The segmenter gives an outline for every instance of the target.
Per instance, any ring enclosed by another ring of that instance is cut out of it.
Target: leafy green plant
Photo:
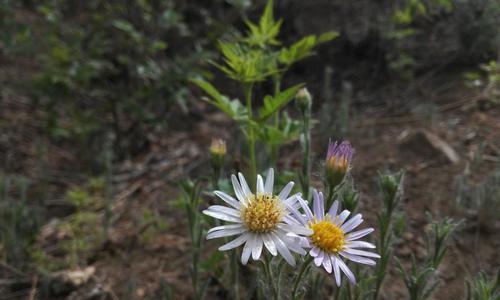
[[[432,222],[432,231],[428,238],[428,255],[426,261],[421,265],[418,264],[413,254],[410,270],[406,270],[403,266],[401,262],[397,259],[397,268],[401,275],[402,275],[411,300],[424,300],[430,297],[439,283],[436,272],[448,248],[449,240],[452,234],[454,233],[461,222],[456,222],[449,218],[446,218],[440,222]]]
[[[484,273],[480,273],[472,280],[466,282],[467,292],[466,300],[496,300],[500,299],[500,271],[498,271],[496,277],[490,279]]]
[[[258,23],[253,23],[247,19],[246,23],[248,30],[245,35],[228,40],[218,41],[219,49],[223,59],[223,63],[213,62],[213,64],[230,78],[239,82],[243,90],[244,100],[231,100],[220,92],[211,84],[203,79],[197,78],[191,80],[210,96],[206,100],[221,110],[239,124],[245,135],[248,145],[250,179],[254,180],[257,171],[256,142],[260,141],[265,145],[269,145],[273,163],[276,159],[279,147],[284,144],[298,138],[300,126],[297,121],[290,119],[286,114],[282,116],[281,111],[293,98],[301,87],[301,84],[282,90],[281,85],[282,78],[291,65],[313,54],[314,47],[335,38],[337,34],[333,32],[323,34],[318,36],[312,35],[306,37],[287,47],[282,45],[278,37],[283,20],[274,20],[273,11],[273,1],[268,1],[264,11]],[[258,84],[266,81],[271,81],[274,87],[273,95],[266,95],[262,100],[262,105],[255,110],[255,105],[260,102],[254,99],[253,92]]]

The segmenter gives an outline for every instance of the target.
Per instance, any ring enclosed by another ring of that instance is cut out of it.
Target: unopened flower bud
[[[223,164],[227,149],[226,148],[226,142],[222,139],[213,139],[211,143],[211,145],[209,149],[210,152],[212,165],[216,168],[221,168]]]
[[[312,103],[312,97],[307,88],[301,88],[297,93],[295,97],[296,99],[296,104],[299,109],[303,112],[310,110]]]
[[[325,167],[325,174],[326,180],[328,184],[332,189],[339,185],[344,179],[346,175],[350,168],[351,163],[354,150],[349,142],[344,141],[340,144],[336,143],[338,142],[333,143],[330,141],[326,158]]]

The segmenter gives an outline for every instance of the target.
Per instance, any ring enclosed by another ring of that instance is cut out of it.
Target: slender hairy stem
[[[271,161],[272,165],[276,166],[278,155],[279,149],[279,145],[275,144],[271,144]],[[280,93],[281,89],[281,77],[279,74],[273,77],[274,87],[274,95],[275,97]],[[274,114],[273,118],[274,123],[274,127],[278,128],[279,127],[280,119],[280,112],[278,109]]]
[[[235,251],[231,251],[230,258],[230,265],[232,278],[233,292],[233,296],[235,300],[239,300],[240,298],[239,287],[238,266],[238,258]]]
[[[250,179],[253,184],[256,179],[257,169],[256,163],[255,148],[255,142],[256,144],[255,135],[253,124],[252,99],[252,94],[253,84],[247,83],[244,87],[245,91],[245,95],[248,117],[247,129],[250,163]]]
[[[271,268],[271,259],[268,255],[264,255],[264,257],[262,261],[264,270],[264,272],[266,279],[266,283],[271,292],[272,296],[274,300],[278,300],[279,296],[277,290],[274,279],[273,278]]]
[[[305,200],[308,199],[309,194],[310,172],[310,148],[311,144],[310,125],[310,118],[311,116],[310,109],[305,109],[303,113],[303,154],[302,177],[302,187]]]
[[[292,292],[292,300],[298,299],[297,291],[300,283],[301,282],[307,268],[313,260],[313,258],[312,256],[308,256],[308,257],[303,263],[299,272],[299,273],[294,282]]]

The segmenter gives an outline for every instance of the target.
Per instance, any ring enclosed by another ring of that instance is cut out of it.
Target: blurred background
[[[240,168],[244,161],[238,129],[232,121],[202,99],[203,93],[188,78],[205,77],[232,97],[243,97],[237,85],[209,62],[219,60],[216,41],[235,37],[247,30],[245,20],[257,21],[267,2],[260,0],[109,0],[0,0],[0,299],[171,299],[192,299],[189,281],[189,240],[178,187],[180,180],[192,177],[207,181],[210,173],[208,148],[213,137],[227,140],[229,157],[224,177]],[[465,220],[442,266],[442,283],[433,299],[463,299],[466,281],[480,271],[493,276],[499,267],[500,159],[500,2],[496,0],[349,0],[274,0],[274,17],[284,19],[279,38],[286,46],[306,35],[337,31],[338,37],[315,48],[315,54],[294,65],[282,80],[288,86],[303,81],[313,96],[313,149],[313,177],[320,186],[319,169],[329,138],[350,140],[356,150],[352,173],[360,190],[367,223],[374,225],[380,204],[376,181],[377,170],[407,170],[403,206],[406,231],[399,239],[394,253],[405,262],[413,252],[418,258],[425,255],[424,233],[429,222],[424,212]],[[216,271],[221,258],[213,255],[203,263],[204,276],[209,282],[207,299],[226,299]],[[291,138],[281,151],[277,169],[299,169],[301,155],[297,138]],[[395,270],[390,270],[385,287],[386,299],[403,299],[405,286]],[[273,89],[264,83],[255,92],[258,99]],[[286,110],[292,116],[299,114],[292,106]]]

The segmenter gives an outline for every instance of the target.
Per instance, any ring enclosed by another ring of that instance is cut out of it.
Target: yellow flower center
[[[328,253],[336,253],[342,250],[345,243],[345,236],[343,231],[336,225],[329,220],[327,215],[325,220],[317,222],[310,222],[309,225],[313,233],[310,237],[314,245],[324,251]]]
[[[260,233],[268,232],[276,228],[276,225],[281,222],[284,215],[284,207],[281,201],[277,196],[266,194],[260,194],[258,195],[252,195],[247,206],[242,208],[241,215],[245,225],[250,231]]]

